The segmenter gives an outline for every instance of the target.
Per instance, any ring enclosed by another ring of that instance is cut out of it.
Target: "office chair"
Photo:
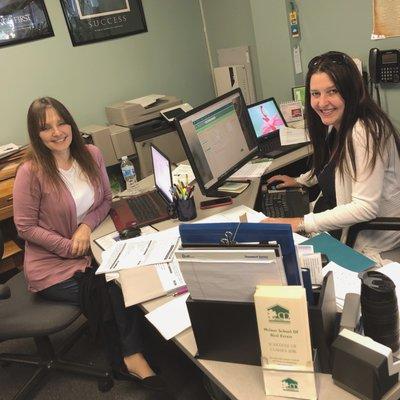
[[[8,281],[6,285],[0,285],[0,342],[12,339],[27,338],[34,338],[38,355],[29,355],[0,353],[0,363],[5,366],[10,363],[15,363],[38,367],[31,379],[27,382],[13,399],[15,400],[32,399],[34,392],[45,377],[52,371],[59,371],[70,372],[98,379],[98,388],[102,393],[112,389],[113,383],[110,373],[88,365],[60,359],[75,343],[85,330],[87,324],[85,323],[70,336],[57,351],[53,348],[49,335],[62,331],[74,322],[81,314],[79,307],[58,302],[48,301],[35,294],[28,292],[23,273],[19,273]],[[4,241],[0,230],[0,260],[4,249]]]
[[[356,224],[350,227],[347,238],[346,243],[349,247],[353,247],[355,243],[358,233],[364,230],[383,230],[396,231],[400,230],[400,218],[396,217],[380,217],[373,220]]]

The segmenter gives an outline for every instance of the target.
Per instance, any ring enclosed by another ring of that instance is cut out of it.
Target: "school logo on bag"
[[[267,315],[269,322],[290,323],[290,314],[289,310],[277,304],[267,309]]]
[[[282,389],[285,391],[297,392],[299,391],[299,387],[298,382],[293,379],[289,378],[287,378],[281,381],[282,385]]]

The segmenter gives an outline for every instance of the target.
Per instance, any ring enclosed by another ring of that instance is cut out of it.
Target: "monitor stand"
[[[237,192],[225,191],[221,190],[218,188],[214,190],[210,191],[206,191],[206,197],[224,197],[228,196],[233,198],[237,196],[242,193],[250,186],[251,182],[250,180],[241,180],[230,181],[228,180],[224,182],[223,186],[227,184],[232,184],[239,183],[246,184],[246,185],[241,191]]]

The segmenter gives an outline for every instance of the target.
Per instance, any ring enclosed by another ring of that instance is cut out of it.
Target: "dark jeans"
[[[125,307],[122,293],[120,287],[113,282],[108,282],[107,286],[113,310],[119,345],[121,351],[123,356],[128,356],[139,352],[143,352],[143,345],[141,331],[143,324],[143,315],[141,311],[137,306]],[[73,277],[71,278],[38,292],[44,298],[55,301],[61,301],[78,306],[80,305],[79,296],[79,284]],[[115,327],[108,326],[108,332],[115,331]],[[108,345],[108,338],[105,337],[106,345]]]

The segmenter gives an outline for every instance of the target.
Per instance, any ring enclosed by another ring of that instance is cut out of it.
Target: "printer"
[[[150,95],[135,99],[117,103],[105,107],[106,115],[110,124],[114,124],[129,127],[135,124],[141,123],[156,118],[161,117],[160,111],[177,105],[182,104],[182,100],[174,96],[161,95],[157,94],[152,94]]]
[[[106,167],[114,165],[118,163],[122,156],[132,156],[136,154],[136,150],[133,142],[129,128],[116,125],[105,126],[93,124],[82,128],[80,128],[80,132],[87,143],[92,143],[98,147],[102,152]]]
[[[139,174],[141,179],[153,173],[151,160],[150,145],[153,144],[158,148],[169,158],[172,163],[177,163],[187,159],[179,136],[176,130],[174,123],[166,120],[160,113],[163,110],[182,104],[182,100],[174,96],[170,96],[157,94],[152,94],[147,96],[110,105],[105,108],[107,118],[110,124],[114,124],[129,128],[136,149],[139,166]]]

